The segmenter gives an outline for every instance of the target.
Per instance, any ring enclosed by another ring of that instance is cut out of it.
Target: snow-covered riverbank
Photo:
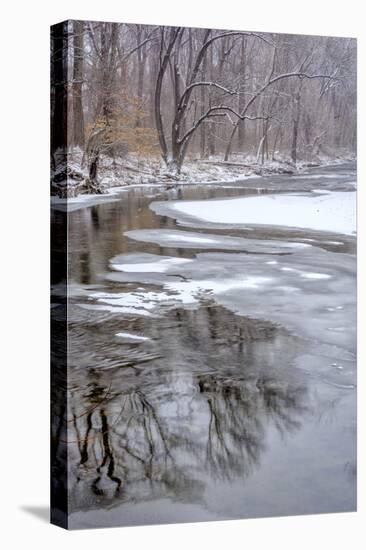
[[[227,189],[237,189],[244,188],[253,194],[265,192],[312,192],[319,194],[330,191],[347,191],[356,189],[355,174],[355,162],[347,162],[342,164],[337,162],[335,170],[330,164],[320,167],[302,168],[300,172],[292,175],[274,173],[270,175],[261,176],[254,174],[243,175],[234,177],[230,172],[221,175],[221,179],[209,178],[213,175],[205,172],[206,180],[200,181],[196,173],[191,173],[191,179],[167,183],[164,179],[156,179],[151,183],[144,182],[140,183],[126,183],[123,179],[111,180],[110,185],[106,186],[102,194],[80,194],[66,199],[53,196],[51,200],[51,209],[70,212],[108,202],[118,201],[127,192],[134,189],[143,188],[148,192],[147,196],[153,197],[160,192],[177,192],[187,186],[191,187],[204,186],[208,188]]]
[[[203,159],[193,157],[187,158],[179,174],[173,174],[168,172],[160,157],[142,159],[131,153],[124,158],[112,159],[106,156],[101,157],[98,175],[99,187],[102,195],[113,193],[115,189],[126,188],[137,185],[161,185],[165,186],[191,184],[234,183],[250,178],[283,174],[300,176],[310,168],[338,165],[355,161],[354,157],[345,153],[343,156],[333,157],[322,155],[310,159],[298,161],[295,166],[288,158],[277,155],[275,160],[267,160],[262,165],[254,155],[234,154],[229,161],[225,161],[218,155]],[[70,155],[64,172],[71,174],[66,181],[58,181],[53,183],[54,194],[62,196],[68,196],[71,201],[75,198],[94,196],[81,187],[79,181],[88,177],[85,165],[82,161],[83,156],[81,150],[76,148]],[[79,174],[78,180],[72,180],[72,174]]]

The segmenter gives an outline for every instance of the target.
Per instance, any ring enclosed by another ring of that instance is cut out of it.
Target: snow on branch
[[[240,120],[267,120],[272,117],[270,115],[260,116],[254,116],[242,115],[229,106],[220,105],[211,107],[200,117],[197,120],[192,126],[178,141],[179,145],[183,143],[196,131],[199,126],[205,119],[214,117],[219,116],[227,116],[228,113],[232,113]],[[219,112],[224,111],[226,112]]]

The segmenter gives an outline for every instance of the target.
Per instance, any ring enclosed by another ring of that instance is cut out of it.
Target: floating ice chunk
[[[149,340],[149,338],[147,337],[141,336],[134,334],[123,332],[119,332],[121,333],[116,333],[116,336],[125,339],[123,340],[128,340],[140,342]]]
[[[302,228],[348,234],[353,234],[356,230],[356,197],[354,192],[330,192],[325,195],[309,194],[308,196],[301,194],[279,194],[252,196],[220,200],[190,201],[171,202],[172,215],[176,217],[180,213],[209,223],[274,225],[278,226]]]
[[[251,252],[271,253],[286,252],[295,249],[303,249],[312,247],[309,244],[268,239],[264,240],[213,234],[204,234],[188,231],[164,229],[142,229],[124,232],[130,238],[139,241],[156,243],[161,246],[176,248],[190,248],[239,250]]]
[[[148,311],[144,309],[138,309],[134,307],[107,305],[109,304],[85,304],[81,303],[77,305],[84,309],[90,310],[101,311],[107,312],[115,314],[117,313],[121,313],[125,315],[136,315],[140,316],[153,317],[153,314]]]
[[[64,199],[66,198],[51,197],[51,209],[56,210],[67,212],[73,212],[83,208],[91,207],[100,204],[105,203],[116,202],[120,200],[117,195],[121,192],[121,188],[115,189],[117,190],[112,189],[108,190],[106,194],[91,194],[79,195],[75,197]]]
[[[234,289],[257,289],[261,286],[271,282],[274,280],[270,277],[250,276],[223,280],[205,280],[169,283],[165,285],[165,287],[178,293],[183,301],[183,297],[195,295],[203,291],[210,292],[214,294],[219,294]]]
[[[104,304],[106,304],[110,307],[109,311],[141,315],[149,315],[150,312],[154,307],[161,299],[161,293],[147,292],[133,292],[129,293],[120,293],[116,294],[110,293],[97,293],[91,294],[91,297]]]
[[[330,365],[338,370],[343,370],[343,366],[342,366],[337,363],[333,363]]]
[[[102,293],[91,294],[91,297],[102,303],[107,304],[115,310],[113,311],[119,311],[121,307],[121,312],[133,313],[137,315],[148,315],[155,312],[159,306],[175,305],[176,301],[187,304],[197,303],[196,299],[191,293],[177,292],[174,286],[166,285],[167,291],[172,290],[174,294],[167,292],[149,292],[151,291],[112,294]]]
[[[304,278],[309,279],[314,279],[312,280],[319,279],[327,279],[331,278],[331,275],[326,274],[322,273],[313,273],[309,272],[307,273],[303,273],[300,275]]]
[[[129,293],[120,293],[116,294],[110,293],[95,293],[91,294],[91,297],[97,299],[98,301],[112,305],[123,306],[127,306],[136,308],[138,307],[142,307],[146,309],[152,309],[154,302],[159,301],[160,297],[160,293],[148,292],[142,293],[134,292]]]
[[[298,269],[293,268],[284,266],[284,267],[279,268],[282,269],[280,270],[286,272],[290,272],[299,274],[302,278],[315,280],[318,279],[327,279],[331,278],[331,276],[327,274],[323,273],[305,272]]]
[[[324,241],[325,240],[319,240],[318,243],[321,244],[339,245],[343,245],[345,243],[338,241],[332,241],[328,240]],[[317,242],[316,239],[304,238],[302,238],[302,241],[311,242]]]
[[[162,273],[167,271],[172,268],[177,267],[192,262],[192,260],[182,258],[161,256],[150,254],[145,254],[140,256],[137,254],[135,255],[121,255],[111,262],[112,268],[117,271],[130,272],[136,273],[141,272],[145,273],[150,272]],[[134,258],[136,262],[129,263],[129,260]],[[149,261],[137,261],[140,259],[146,259]]]
[[[199,303],[199,298],[207,293],[217,295],[234,289],[243,290],[255,290],[266,284],[274,282],[271,277],[252,276],[241,276],[230,279],[216,280],[205,279],[201,280],[194,280],[164,283],[162,292],[137,292],[113,294],[103,293],[95,293],[90,296],[108,306],[108,311],[114,312],[131,313],[138,315],[149,315],[156,312],[159,307],[171,307],[176,305],[177,303],[190,306]],[[100,304],[97,305],[101,308]]]
[[[221,241],[214,239],[216,238],[210,238],[198,237],[190,235],[191,236],[185,236],[184,234],[180,235],[171,235],[171,239],[181,241],[185,243],[188,241],[193,243],[204,244],[219,244],[220,242]]]

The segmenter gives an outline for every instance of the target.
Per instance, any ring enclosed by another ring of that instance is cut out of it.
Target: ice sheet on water
[[[147,337],[125,332],[118,332],[120,333],[116,333],[116,336],[124,340],[125,341],[131,341],[135,343],[140,343],[144,341],[148,341],[150,339]]]
[[[116,271],[131,272],[140,272],[147,273],[151,272],[156,273],[163,273],[175,267],[178,267],[191,261],[190,259],[166,256],[162,256],[146,253],[137,254],[133,253],[134,254],[124,254],[116,256],[110,261],[112,269]]]
[[[354,303],[348,303],[350,288],[355,288],[354,269],[355,260],[350,254],[335,253],[309,246],[303,248],[293,249],[292,254],[278,255],[275,260],[270,260],[267,255],[256,254],[250,255],[236,251],[207,251],[199,253],[189,261],[176,263],[173,256],[163,272],[149,273],[150,264],[156,265],[167,260],[169,256],[147,255],[140,253],[121,255],[113,259],[121,271],[114,273],[147,288],[127,293],[96,293],[92,295],[99,304],[115,309],[123,307],[137,314],[159,315],[162,308],[178,306],[197,308],[202,298],[213,300],[238,314],[262,318],[277,322],[291,330],[333,345],[342,345],[348,349],[353,349],[354,329]],[[328,330],[331,326],[348,326],[345,332]],[[149,287],[152,283],[155,289],[153,293]],[[347,301],[347,312],[343,309]]]
[[[131,306],[117,306],[112,303],[112,306],[106,303],[100,304],[99,303],[95,304],[89,304],[81,303],[77,305],[84,309],[97,311],[108,312],[114,314],[121,314],[129,316],[130,315],[137,315],[149,317],[154,316],[148,310],[137,307]]]
[[[312,246],[304,243],[281,241],[277,240],[249,239],[241,237],[236,237],[186,231],[165,229],[146,229],[142,230],[133,230],[125,233],[128,237],[135,240],[154,243],[164,247],[181,248],[208,249],[238,250],[240,251],[268,253],[269,254],[273,253],[288,252],[292,250],[308,248]]]
[[[178,219],[180,215],[210,223],[250,225],[269,225],[301,228],[347,234],[354,234],[356,230],[356,196],[353,192],[333,192],[317,194],[270,194],[218,200],[192,201],[178,201],[165,204],[165,214]]]
[[[320,279],[330,279],[331,277],[332,276],[326,273],[323,273],[305,272],[298,269],[293,268],[289,267],[282,267],[281,269],[282,271],[291,272],[299,274],[302,278],[315,280]]]
[[[122,187],[110,188],[103,194],[81,194],[76,197],[64,198],[60,198],[55,196],[51,197],[51,207],[53,210],[57,210],[65,212],[73,212],[80,209],[97,205],[98,204],[114,202],[119,200],[118,195],[128,189]]]
[[[193,292],[187,292],[176,290],[173,284],[170,288],[167,284],[167,292],[163,291],[152,292],[148,291],[113,293],[97,293],[91,294],[91,298],[102,304],[106,304],[111,312],[120,312],[148,316],[158,314],[161,307],[174,306],[178,303],[189,304],[199,303]]]

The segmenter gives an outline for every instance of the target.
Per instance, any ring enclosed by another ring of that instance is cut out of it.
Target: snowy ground
[[[113,159],[105,156],[101,158],[98,177],[102,192],[106,194],[114,193],[113,189],[135,185],[171,185],[191,183],[209,184],[217,182],[229,182],[234,183],[245,179],[284,173],[300,174],[311,166],[322,166],[335,165],[354,160],[353,156],[343,151],[342,157],[332,156],[320,156],[307,160],[300,160],[295,166],[286,156],[276,153],[276,160],[267,160],[261,165],[254,155],[233,153],[231,159],[227,162],[223,161],[222,155],[218,155],[205,159],[201,159],[193,155],[187,157],[180,174],[173,178],[168,172],[160,157],[142,158],[133,153],[128,154],[125,158],[117,158]],[[69,156],[67,165],[70,170],[80,174],[86,179],[87,175],[86,165],[82,161],[83,155],[81,149],[75,149]],[[68,201],[68,210],[77,209],[81,195],[74,197],[72,192]],[[57,209],[66,209],[56,199],[53,203]],[[93,203],[100,195],[88,195]],[[71,186],[76,183],[70,180]]]

